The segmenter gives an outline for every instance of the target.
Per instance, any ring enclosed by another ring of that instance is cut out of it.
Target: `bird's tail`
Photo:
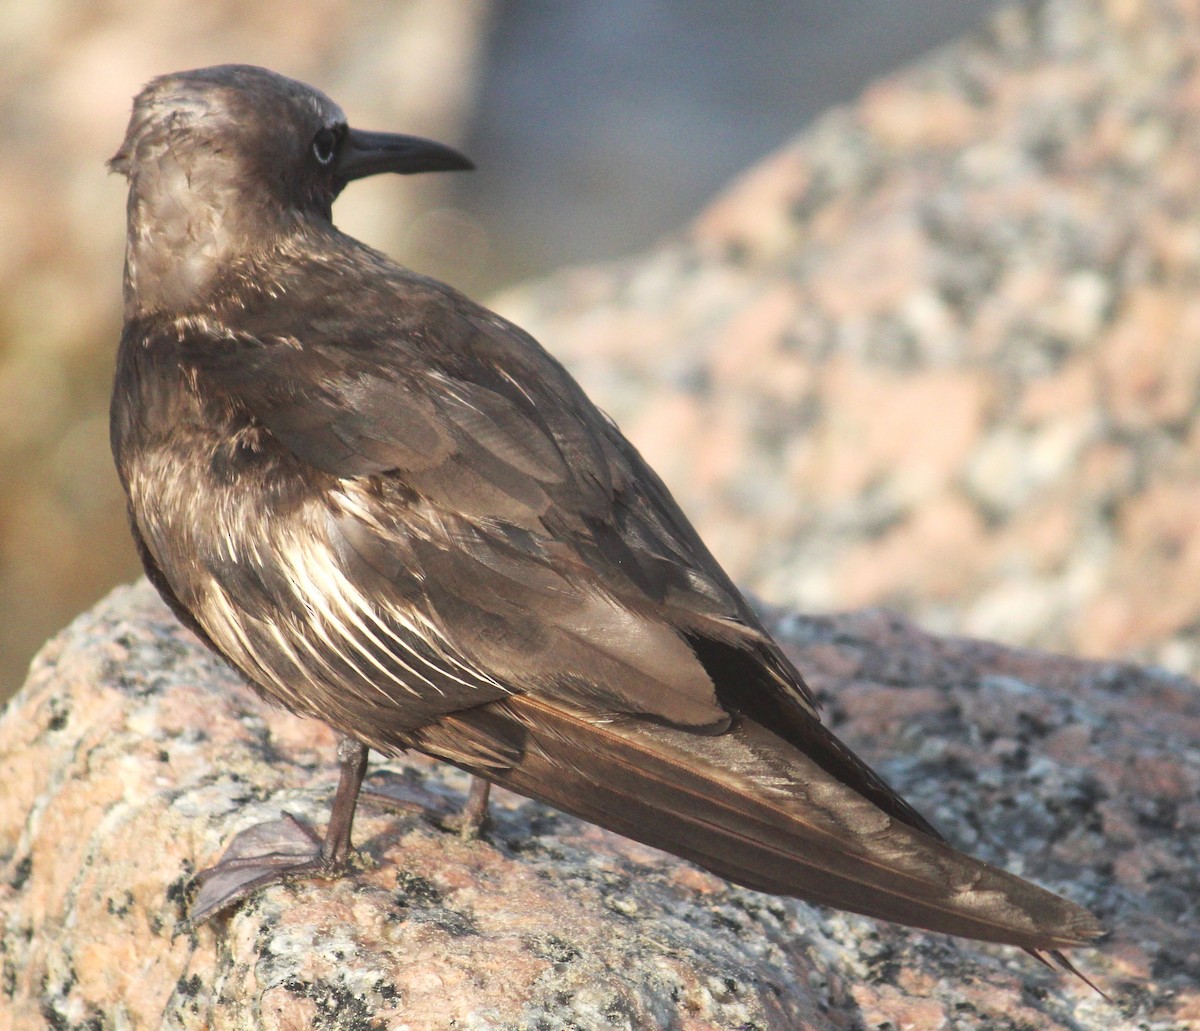
[[[686,858],[739,884],[933,931],[1017,946],[1038,953],[1086,944],[1103,931],[1093,916],[1081,907],[1002,870],[965,855],[932,834],[886,812],[765,727],[744,717],[726,734],[707,736],[620,718],[604,722],[526,697],[515,696],[446,718],[415,733],[412,745],[501,784],[619,833]]]

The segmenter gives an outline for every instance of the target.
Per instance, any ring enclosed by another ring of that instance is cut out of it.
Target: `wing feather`
[[[237,331],[203,338],[193,325],[181,344],[186,365],[239,404],[295,459],[332,477],[336,494],[354,498],[329,537],[345,576],[378,606],[395,613],[411,606],[428,609],[423,628],[451,641],[476,681],[492,670],[509,691],[534,690],[584,700],[602,711],[633,712],[713,732],[730,719],[688,637],[711,633],[754,649],[769,659],[776,688],[813,716],[816,706],[797,672],[784,660],[657,478],[558,364],[524,332],[446,288],[414,278],[400,284],[379,279],[388,296],[342,299],[356,310],[400,311],[350,339],[329,334],[321,317],[291,326],[279,304],[260,313],[252,304],[224,314]],[[366,632],[348,613],[362,613],[360,601],[352,597],[335,610],[309,599],[356,678],[381,664],[399,669],[379,651],[390,642]],[[342,286],[336,278],[328,283],[331,309]],[[380,510],[400,512],[406,525],[390,518]],[[389,291],[404,286],[403,302]]]
[[[588,715],[526,697],[515,697],[440,721],[415,733],[416,746],[613,830],[683,856],[740,884],[937,931],[1042,950],[1085,944],[1102,932],[1094,918],[1079,906],[965,854],[878,809],[769,730],[747,719],[722,736],[704,738],[632,721],[599,722]],[[493,762],[497,754],[509,757],[502,767]],[[475,749],[491,762],[474,760]]]

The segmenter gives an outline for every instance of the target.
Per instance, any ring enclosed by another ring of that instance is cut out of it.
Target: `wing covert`
[[[423,584],[444,610],[445,633],[470,637],[480,669],[506,669],[514,690],[524,690],[522,672],[537,664],[522,660],[531,623],[550,628],[542,667],[558,670],[558,681],[535,689],[560,691],[603,712],[637,712],[692,727],[720,728],[729,718],[687,637],[709,634],[760,655],[770,675],[765,680],[813,716],[816,706],[799,676],[778,651],[653,472],[557,362],[523,331],[448,289],[417,278],[404,283],[404,303],[358,298],[359,305],[405,315],[382,317],[376,330],[347,340],[329,335],[330,327],[317,317],[308,326],[279,326],[279,306],[271,305],[270,328],[254,308],[227,313],[235,332],[189,337],[182,350],[195,375],[211,377],[295,457],[343,482],[381,483],[390,496],[387,505],[373,505],[369,490],[355,501],[369,516],[346,539],[368,566],[384,564],[398,528],[379,529],[376,510],[420,511],[431,530],[419,564]]]

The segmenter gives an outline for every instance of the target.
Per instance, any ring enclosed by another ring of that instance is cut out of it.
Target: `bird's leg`
[[[368,747],[350,736],[343,736],[338,743],[338,759],[341,773],[331,810],[330,819],[320,853],[321,864],[332,873],[343,868],[352,851],[351,832],[358,799],[367,766]]]
[[[488,822],[488,810],[491,782],[481,777],[473,776],[468,798],[457,820],[459,834],[465,839],[472,840],[479,837],[481,831]]]
[[[364,785],[363,794],[386,807],[420,814],[440,828],[457,831],[465,840],[476,839],[488,821],[488,806],[491,782],[473,774],[467,800],[456,812],[448,799],[405,777],[390,775],[386,770],[380,772],[379,777]]]
[[[193,882],[198,888],[190,913],[191,923],[199,924],[266,884],[305,875],[335,875],[344,869],[352,851],[351,832],[359,793],[366,770],[368,748],[355,739],[347,736],[338,741],[340,775],[324,840],[306,823],[284,811],[282,819],[250,827],[237,835],[217,864],[198,873]]]

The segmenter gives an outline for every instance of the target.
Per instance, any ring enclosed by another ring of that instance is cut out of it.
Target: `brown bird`
[[[350,129],[340,108],[315,89],[256,67],[224,66],[158,77],[137,96],[126,137],[110,166],[129,178],[125,313],[111,409],[111,442],[145,571],[176,614],[268,699],[339,730],[341,776],[325,838],[291,818],[241,834],[216,866],[203,873],[192,916],[200,921],[270,880],[343,869],[369,747],[390,755],[412,748],[691,861],[740,884],[930,930],[1018,946],[1038,955],[1090,942],[1102,929],[1085,909],[957,850],[822,724],[812,693],[704,545],[657,476],[561,366],[522,330],[445,285],[410,271],[334,228],[330,205],[349,181],[368,175],[471,168],[459,153],[427,140]]]

